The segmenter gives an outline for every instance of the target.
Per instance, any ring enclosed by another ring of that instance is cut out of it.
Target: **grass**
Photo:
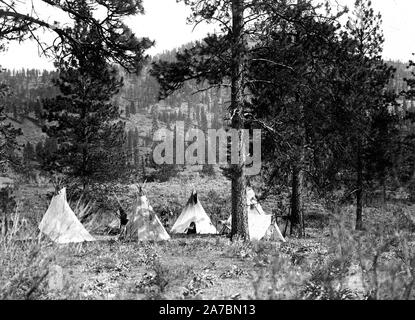
[[[39,298],[41,293],[46,290],[45,284],[49,271],[49,267],[52,263],[54,258],[46,249],[43,243],[39,243],[36,239],[22,240],[20,239],[22,231],[19,226],[27,227],[20,223],[20,217],[17,211],[13,214],[13,227],[7,234],[0,237],[0,299],[26,299]]]
[[[307,237],[303,239],[288,239],[287,243],[255,242],[249,244],[238,242],[231,243],[227,238],[218,236],[174,236],[171,241],[156,243],[121,242],[107,237],[103,240],[85,244],[55,245],[44,238],[39,243],[36,228],[45,209],[46,193],[26,186],[19,191],[23,198],[18,199],[18,209],[13,215],[14,226],[7,236],[0,239],[0,298],[5,299],[226,299],[232,300],[243,299],[413,299],[415,280],[415,244],[414,229],[410,210],[402,204],[392,204],[385,207],[365,209],[366,232],[353,231],[353,207],[338,208],[337,214],[330,217],[329,223],[311,224],[306,230]],[[178,208],[186,202],[190,188],[184,189],[181,181],[173,181],[174,187],[163,184],[147,184],[146,189],[153,207],[171,209],[175,203]],[[217,197],[225,186],[218,187],[217,182],[207,183],[201,194],[202,203],[208,208],[218,202],[212,192],[217,192]],[[76,211],[85,211],[86,206],[78,202]],[[21,240],[29,233],[31,240]],[[119,196],[128,200],[129,193]],[[227,214],[225,206],[221,212]]]

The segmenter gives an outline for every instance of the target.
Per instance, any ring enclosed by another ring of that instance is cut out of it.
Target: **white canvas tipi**
[[[272,222],[272,216],[265,213],[256,198],[255,193],[252,188],[247,188],[248,221],[248,225],[250,238],[251,241],[264,239],[275,240],[286,242],[277,224]],[[226,222],[225,226],[229,231],[231,224],[232,219],[231,215]]]
[[[189,228],[195,227],[196,229],[194,233],[199,234],[216,234],[218,233],[215,227],[212,223],[209,217],[203,208],[197,196],[197,192],[194,190],[191,195],[186,205],[181,214],[171,229],[171,233],[186,233]]]
[[[136,203],[134,206],[134,210],[132,215],[128,217],[129,220],[126,226],[125,238],[129,240],[142,241],[161,241],[170,239],[169,235],[164,228],[161,222],[155,213],[148,200],[144,193],[140,190]]]
[[[78,243],[88,241],[93,241],[95,240],[84,227],[71,209],[66,198],[66,188],[63,188],[58,194],[53,197],[49,206],[39,226],[40,231],[47,236],[53,241],[61,244],[72,243]]]

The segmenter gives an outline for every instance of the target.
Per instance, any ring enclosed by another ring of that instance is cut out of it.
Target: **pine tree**
[[[92,43],[80,41],[76,31],[76,25],[82,23],[88,28],[96,28],[95,42],[103,45],[95,46],[95,54],[102,57],[105,62],[115,62],[131,72],[137,73],[141,70],[146,59],[143,52],[154,44],[148,38],[138,39],[124,23],[124,19],[144,12],[141,0],[116,1],[112,0],[72,0],[60,1],[42,0],[31,3],[33,9],[27,12],[25,5],[21,6],[12,0],[1,1],[2,32],[0,37],[13,41],[21,41],[30,35],[39,45],[39,49],[57,60],[66,59],[68,46],[78,45],[87,47]],[[46,5],[51,7],[57,14],[71,19],[70,23],[49,22],[49,19],[44,19],[37,14]],[[34,33],[33,29],[51,32],[52,37],[48,37],[48,44],[44,46],[45,39],[40,39],[44,32]],[[20,73],[25,76],[25,69]]]
[[[125,117],[129,119],[131,115],[130,106],[126,105],[125,110]]]
[[[160,61],[153,64],[152,74],[156,76],[161,86],[161,98],[183,87],[184,83],[191,79],[196,79],[200,82],[208,82],[211,87],[215,86],[222,90],[225,84],[230,84],[230,92],[225,90],[230,96],[230,103],[227,116],[231,128],[239,131],[239,140],[237,150],[239,161],[231,166],[232,194],[232,228],[231,235],[249,240],[248,220],[246,206],[246,158],[243,134],[241,129],[246,129],[250,120],[245,117],[250,114],[247,88],[250,82],[261,82],[261,78],[249,78],[249,69],[255,61],[255,51],[259,49],[252,45],[255,41],[248,42],[252,34],[258,35],[258,29],[262,29],[271,20],[290,22],[293,17],[285,15],[292,7],[296,7],[297,3],[268,1],[252,2],[241,0],[204,1],[196,0],[185,2],[191,6],[193,12],[192,21],[196,23],[204,20],[221,22],[221,32],[207,37],[190,48],[184,50],[176,55],[176,63]],[[263,59],[259,61],[266,67],[276,66],[283,67],[277,60]],[[304,1],[299,1],[298,5],[302,5]],[[294,17],[296,21],[302,18]]]
[[[47,154],[52,154],[58,151],[58,147],[56,139],[52,138],[48,138],[45,140],[44,147],[44,152]]]
[[[192,118],[186,118],[184,124],[184,130],[186,133],[189,129],[193,128],[193,123],[191,119]]]
[[[145,178],[147,175],[146,164],[146,160],[144,156],[142,156],[141,159],[141,167],[142,171],[141,173],[143,178]]]
[[[134,149],[134,165],[137,170],[139,169],[140,161],[140,150],[138,146],[137,145]]]
[[[135,147],[139,146],[139,133],[137,127],[134,129],[133,140],[133,146]]]
[[[43,142],[41,141],[37,143],[35,149],[36,158],[39,163],[42,163],[44,155]]]
[[[377,115],[384,113],[389,101],[385,100],[384,91],[393,75],[394,70],[383,62],[382,55],[382,49],[384,38],[381,29],[381,14],[375,14],[370,0],[356,0],[354,15],[347,25],[347,36],[351,38],[353,42],[354,53],[350,60],[348,68],[349,83],[352,94],[348,97],[350,103],[348,107],[354,119],[349,120],[352,124],[346,134],[350,142],[350,154],[355,156],[350,162],[352,168],[355,172],[356,208],[356,230],[363,230],[363,200],[365,188],[365,172],[369,163],[366,159],[366,155],[371,148],[372,139],[370,130],[373,126],[374,120]]]
[[[404,97],[404,104],[407,105],[407,100],[410,100],[410,107],[405,110],[403,119],[400,124],[400,133],[395,141],[395,149],[390,153],[394,154],[394,177],[398,186],[408,191],[410,195],[410,200],[415,201],[415,158],[414,154],[415,140],[415,111],[414,107],[415,89],[415,61],[410,60],[407,67],[410,71],[410,75],[405,79],[406,89],[403,93]]]
[[[35,160],[36,159],[35,155],[35,151],[33,145],[29,142],[27,142],[23,150],[23,158],[26,165],[29,165],[31,161]]]
[[[155,133],[156,131],[157,133],[157,129],[158,131],[160,127],[159,123],[158,114],[154,113],[156,114],[153,114],[152,122],[151,135],[153,137]]]
[[[6,172],[11,169],[16,170],[20,167],[20,160],[16,152],[19,148],[17,141],[17,137],[21,135],[23,132],[19,129],[14,128],[12,124],[6,124],[5,120],[8,118],[5,112],[5,105],[0,104],[0,173]],[[2,101],[11,94],[8,86],[0,83],[0,101]]]
[[[177,120],[179,121],[183,121],[184,120],[184,116],[181,110],[180,109],[177,116]]]
[[[37,99],[34,103],[34,109],[35,117],[38,119],[40,119],[42,114],[42,108],[41,101],[40,101]]]
[[[122,149],[125,137],[124,129],[125,123],[116,120],[119,118],[119,107],[111,103],[111,99],[116,95],[122,85],[122,81],[118,77],[116,69],[109,66],[103,57],[99,55],[101,43],[96,42],[98,29],[79,22],[74,29],[74,38],[91,43],[90,47],[75,45],[69,49],[70,58],[66,61],[61,61],[59,70],[60,74],[55,83],[59,87],[61,94],[53,99],[47,99],[44,103],[45,115],[50,125],[43,127],[46,133],[57,140],[59,146],[58,161],[54,161],[56,170],[63,173],[69,178],[75,182],[79,181],[82,189],[85,192],[92,183],[110,181],[121,177],[125,161]]]
[[[130,114],[134,114],[133,115],[137,114],[136,106],[133,100],[132,102],[131,100],[130,105]]]
[[[17,105],[14,103],[12,107],[13,109],[13,115],[14,119],[19,120],[19,115]]]
[[[0,212],[2,212],[2,227],[1,225],[2,232],[1,236],[4,237],[8,234],[9,222],[9,216],[11,212],[14,212],[17,205],[14,193],[13,187],[9,186],[0,189]]]
[[[274,1],[249,2],[242,0],[192,0],[184,2],[191,7],[193,13],[190,20],[197,25],[200,21],[211,21],[220,22],[220,33],[210,35],[199,42],[177,54],[175,62],[167,61],[159,61],[153,64],[152,73],[157,79],[161,85],[160,98],[164,98],[180,88],[187,88],[183,85],[190,79],[196,79],[200,83],[204,83],[221,88],[225,83],[230,84],[230,104],[228,108],[231,127],[240,133],[237,149],[239,161],[233,165],[232,188],[232,237],[243,238],[246,242],[249,238],[248,219],[246,204],[246,179],[245,162],[246,158],[244,142],[241,129],[246,128],[245,114],[247,103],[246,86],[247,88],[246,75],[251,54],[247,39],[257,31],[261,22],[267,21],[266,17],[274,16],[278,13],[278,17],[282,17],[284,12],[274,11]],[[191,115],[191,99],[189,99],[188,119]]]
[[[195,109],[195,113],[196,117],[195,115],[196,122],[200,125],[201,121],[201,110],[200,105],[197,105]]]
[[[201,119],[200,123],[200,127],[202,131],[206,134],[207,134],[208,128],[208,121],[206,113],[204,108],[201,109],[201,114],[200,119]]]
[[[167,164],[157,165],[157,172],[156,176],[157,178],[160,182],[164,182],[169,181],[169,179],[176,176],[179,170],[179,166],[176,163],[176,161],[173,161],[173,164]],[[176,128],[175,126],[172,130],[174,134],[173,139],[173,153],[175,159],[176,151],[176,138],[177,140],[176,133]]]
[[[187,105],[188,106],[187,109],[187,119],[192,119],[192,105],[189,99]]]

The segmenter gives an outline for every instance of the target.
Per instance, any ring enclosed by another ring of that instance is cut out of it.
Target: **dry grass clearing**
[[[44,238],[39,242],[35,229],[47,205],[45,198],[49,189],[27,187],[20,189],[19,210],[13,217],[15,228],[5,237],[0,238],[0,298],[5,299],[238,299],[413,299],[415,280],[415,242],[413,218],[411,208],[401,204],[389,205],[384,208],[370,208],[365,211],[367,230],[363,232],[353,232],[353,207],[341,207],[322,221],[308,224],[306,239],[288,238],[287,243],[258,242],[246,244],[239,242],[231,243],[225,236],[174,236],[171,241],[156,243],[119,242],[116,237],[96,235],[99,241],[83,244],[57,245]],[[169,189],[169,197],[163,196],[169,186],[152,184],[147,185],[150,201],[155,208],[164,208],[175,202],[178,206],[187,199],[187,190],[183,190],[178,183]],[[217,187],[216,183],[201,194],[202,202],[209,212],[221,204],[213,196],[212,190]],[[226,208],[220,215],[227,216]]]

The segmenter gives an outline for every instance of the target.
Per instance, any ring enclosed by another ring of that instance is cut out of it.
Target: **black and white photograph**
[[[158,317],[241,316],[252,318],[265,312],[255,302],[274,300],[415,300],[415,1],[407,0],[0,0],[0,300],[89,300],[146,301]]]

